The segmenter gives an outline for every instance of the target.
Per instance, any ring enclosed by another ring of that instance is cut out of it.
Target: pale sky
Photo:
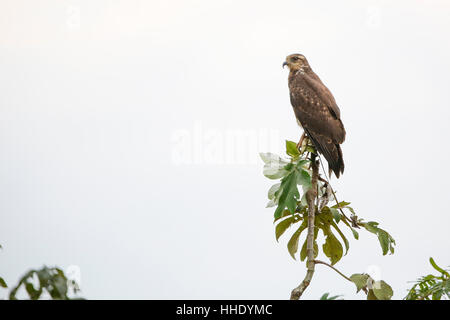
[[[46,265],[79,270],[83,297],[91,299],[286,299],[305,276],[305,263],[292,260],[286,248],[287,239],[275,242],[272,209],[266,209],[267,191],[273,182],[263,177],[258,152],[282,153],[285,139],[297,140],[301,134],[290,105],[287,84],[287,71],[280,67],[286,55],[296,52],[303,53],[337,100],[348,136],[342,147],[347,170],[342,177],[331,181],[340,199],[350,201],[361,218],[378,221],[397,241],[395,255],[383,257],[376,237],[361,230],[359,242],[351,238],[349,253],[335,266],[346,274],[370,272],[392,285],[395,299],[404,297],[410,281],[433,271],[427,261],[431,255],[442,267],[450,265],[448,190],[449,172],[450,68],[450,6],[447,1],[276,1],[80,1],[34,1],[0,0],[0,177],[0,245],[0,274],[11,286],[26,270]],[[362,299],[364,294],[355,295],[355,286],[320,264],[304,298],[317,299],[325,292],[344,295],[345,299]]]

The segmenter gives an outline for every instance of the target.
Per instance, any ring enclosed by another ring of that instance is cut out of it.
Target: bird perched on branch
[[[328,163],[329,173],[334,172],[337,178],[344,172],[344,164],[342,151],[339,145],[344,142],[346,133],[340,117],[340,110],[333,96],[329,90],[312,70],[306,58],[300,54],[293,54],[286,57],[283,67],[287,65],[290,71],[288,81],[290,93],[290,100],[298,123],[305,130],[299,142],[299,147],[301,147],[305,134],[313,143],[318,152],[323,154]]]

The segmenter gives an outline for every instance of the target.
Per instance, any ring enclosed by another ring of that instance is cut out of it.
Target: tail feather
[[[344,164],[342,151],[339,144],[335,143],[330,139],[326,137],[319,135],[311,135],[310,132],[306,132],[314,144],[316,148],[319,153],[323,154],[328,163],[329,172],[329,176],[331,176],[331,172],[335,172],[334,173],[338,179],[344,171]]]

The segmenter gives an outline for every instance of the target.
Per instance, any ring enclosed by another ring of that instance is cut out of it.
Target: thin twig
[[[319,172],[319,168],[318,164],[316,160],[316,155],[312,153],[311,156],[312,178],[311,180],[312,182],[311,188],[307,191],[306,196],[308,203],[308,221],[307,244],[307,263],[307,271],[306,275],[304,279],[300,285],[292,290],[290,300],[298,300],[309,285],[311,281],[314,274],[315,268],[315,264],[314,260],[315,256],[314,252],[315,216],[316,207],[315,205],[315,201],[317,197],[317,189]]]
[[[325,265],[329,267],[335,271],[344,278],[349,281],[353,283],[353,282],[350,278],[346,276],[336,268],[333,266],[323,261],[319,260],[314,260],[315,264],[321,264]],[[364,286],[363,289],[362,287],[363,291],[367,294],[367,290]]]
[[[349,219],[345,214],[339,204],[339,202],[335,193],[331,185],[322,161],[320,155],[319,156],[319,160],[323,171],[327,182],[330,187],[332,193],[337,205],[339,210],[343,216],[353,227],[358,228],[360,227],[354,223],[353,220]]]
[[[323,261],[319,260],[315,260],[313,261],[317,264],[322,264],[327,266],[331,268],[347,280],[353,282],[350,278],[346,276],[336,268],[333,266]]]
[[[329,181],[325,179],[320,176],[319,175],[319,179],[318,177],[319,181],[325,182],[323,183],[328,185],[329,183]]]

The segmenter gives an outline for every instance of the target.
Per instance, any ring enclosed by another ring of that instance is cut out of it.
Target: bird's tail
[[[335,148],[337,151],[337,158],[333,157],[334,162],[333,160],[332,162],[327,159],[329,168],[329,177],[331,177],[331,172],[334,172],[337,178],[339,178],[340,174],[343,174],[344,170],[344,164],[342,151],[339,144],[335,144]]]
[[[344,172],[344,167],[343,154],[339,144],[335,143],[331,139],[324,137],[320,135],[309,135],[319,153],[323,154],[328,163],[329,173],[330,178],[332,173],[333,171],[337,178]]]

